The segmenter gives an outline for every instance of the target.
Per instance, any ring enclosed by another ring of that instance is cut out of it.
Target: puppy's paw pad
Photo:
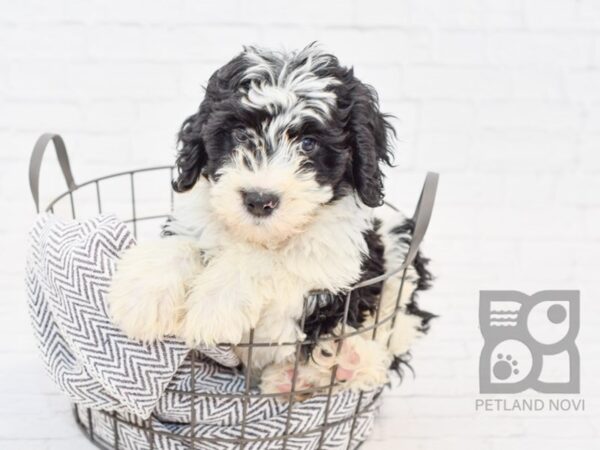
[[[342,367],[344,366],[339,365],[337,368],[336,373],[336,380],[345,382],[348,381],[352,380],[354,376],[354,370],[349,369]]]
[[[338,357],[338,364],[345,367],[350,368],[356,368],[360,363],[361,359],[359,354],[352,343],[347,340],[345,340],[342,345],[342,348]]]
[[[293,392],[296,400],[301,400],[308,397],[313,393],[304,391],[314,387],[314,385],[303,374],[299,367],[294,380],[294,369],[292,365],[285,364],[268,367],[263,373],[261,380],[261,389],[263,393],[289,394]],[[289,398],[285,396],[277,397],[284,401]]]

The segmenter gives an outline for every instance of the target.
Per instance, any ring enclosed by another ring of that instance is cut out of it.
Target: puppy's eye
[[[321,349],[321,355],[328,358],[329,357],[330,357],[334,355],[330,352],[324,349]]]
[[[314,151],[317,147],[318,145],[317,141],[313,138],[309,137],[304,137],[301,142],[301,146],[302,150],[306,152],[310,152]]]
[[[247,143],[249,140],[249,136],[245,129],[239,128],[235,128],[232,132],[233,139],[238,143]]]

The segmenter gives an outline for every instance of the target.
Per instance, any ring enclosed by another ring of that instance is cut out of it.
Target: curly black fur
[[[334,294],[329,293],[324,301],[316,302],[311,312],[305,320],[304,331],[307,335],[307,339],[311,341],[322,335],[331,333],[343,320],[347,292]],[[382,290],[383,282],[357,289],[353,292],[349,303],[347,324],[355,328],[360,328],[367,316],[375,313]],[[426,334],[429,329],[431,320],[437,316],[418,307],[418,292],[426,290],[431,286],[432,276],[427,267],[429,262],[418,250],[412,264],[418,276],[415,290],[406,306],[406,313],[421,317],[421,324],[420,331]],[[362,267],[361,281],[370,279],[385,273],[384,246],[382,242],[380,231],[381,224],[379,220],[375,220],[372,229],[363,234],[369,249],[369,255],[363,260]],[[410,245],[411,239],[414,229],[414,222],[410,219],[406,219],[403,223],[392,229],[391,233],[397,235],[397,242]],[[405,367],[412,371],[410,364],[411,356],[409,352],[401,355],[394,355],[390,368],[402,379]],[[315,345],[309,344],[303,347],[305,357],[309,357]]]
[[[417,316],[421,318],[421,324],[420,331],[425,334],[429,331],[431,320],[438,316],[425,310],[420,309],[418,305],[418,292],[429,289],[433,280],[433,276],[428,269],[429,259],[424,257],[419,250],[414,259],[412,264],[418,276],[416,288],[406,306],[406,310],[409,314]],[[412,356],[410,352],[400,355],[394,355],[390,369],[397,374],[401,381],[403,377],[406,369],[410,370],[414,375],[414,371],[410,363]],[[414,229],[414,221],[408,218],[405,222],[393,228],[390,232],[399,236],[399,241],[409,246],[411,241],[407,236],[412,236]]]
[[[306,317],[303,330],[306,334],[309,341],[315,341],[320,335],[330,334],[343,320],[344,316],[347,293],[342,292],[334,294],[329,294],[324,302],[316,302],[310,314]],[[360,288],[352,292],[349,303],[347,324],[358,329],[364,322],[367,316],[375,312],[382,288],[383,283],[378,283]],[[380,275],[385,271],[384,264],[384,247],[380,236],[378,232],[381,224],[379,220],[375,220],[372,229],[365,232],[363,236],[368,245],[369,255],[363,259],[361,280],[367,280]],[[308,344],[302,348],[307,355],[312,352],[314,345]]]
[[[355,190],[365,205],[373,207],[381,205],[383,198],[383,173],[380,162],[391,165],[392,157],[389,138],[394,132],[387,115],[380,112],[378,98],[373,88],[365,84],[355,77],[353,69],[342,66],[334,55],[326,55],[328,63],[314,71],[317,76],[337,79],[339,83],[330,89],[336,93],[337,103],[330,116],[324,122],[306,117],[296,128],[288,130],[291,137],[308,135],[317,138],[321,149],[309,157],[307,163],[316,173],[317,182],[331,186],[334,193],[332,202]],[[232,137],[231,131],[239,127],[260,128],[264,121],[273,119],[269,113],[247,107],[242,100],[249,81],[242,76],[252,63],[242,53],[214,73],[209,80],[206,89],[206,94],[197,112],[184,121],[178,136],[179,148],[176,164],[178,177],[173,183],[174,191],[183,192],[191,189],[200,176],[216,179],[218,170],[230,155]],[[262,53],[262,57],[268,60],[275,79],[284,66],[284,61],[276,54]],[[288,71],[305,63],[304,59],[298,57],[289,63]]]
[[[412,264],[418,276],[416,289],[408,303],[406,308],[408,313],[414,315],[419,316],[422,320],[421,331],[425,333],[429,330],[430,320],[438,316],[429,312],[420,309],[417,302],[417,292],[426,290],[430,288],[433,277],[427,267],[430,260],[424,257],[418,250]],[[399,240],[407,245],[410,245],[410,240],[407,236],[412,236],[414,229],[414,221],[408,218],[404,223],[393,228],[391,232],[400,236]]]

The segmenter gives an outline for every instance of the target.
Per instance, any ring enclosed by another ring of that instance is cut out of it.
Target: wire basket
[[[354,449],[360,446],[365,438],[383,387],[368,393],[360,392],[356,394],[351,413],[342,419],[332,419],[330,409],[337,388],[342,388],[336,377],[337,365],[331,367],[331,377],[327,385],[304,388],[295,386],[302,347],[333,339],[339,353],[345,339],[358,334],[374,339],[379,328],[384,325],[394,328],[407,270],[415,257],[429,223],[437,186],[437,174],[428,173],[413,219],[414,225],[412,238],[405,260],[401,266],[374,278],[358,283],[346,294],[344,318],[341,325],[341,333],[333,337],[323,337],[314,341],[308,340],[279,343],[254,342],[254,329],[249,334],[249,340],[238,345],[244,349],[247,358],[239,372],[245,381],[242,392],[223,393],[203,392],[196,389],[194,373],[198,366],[199,354],[191,350],[188,359],[192,375],[190,389],[171,389],[170,393],[179,396],[190,403],[189,432],[183,435],[153,426],[153,418],[142,420],[133,415],[91,409],[74,404],[73,409],[76,422],[86,437],[99,448],[109,450],[136,448],[154,450],[166,448],[198,450],[207,448],[278,449],[306,448],[300,438],[312,438],[311,448],[319,449],[338,448]],[[32,153],[29,171],[30,187],[37,211],[40,212],[39,179],[42,159],[48,144],[52,141],[68,189],[48,203],[44,210],[51,213],[64,211],[74,219],[81,219],[83,215],[118,211],[122,221],[130,225],[135,238],[145,235],[144,228],[154,235],[173,209],[176,199],[169,187],[174,174],[174,166],[157,166],[106,175],[81,183],[74,181],[64,141],[58,134],[45,134],[40,137]],[[253,387],[253,381],[248,369],[251,365],[253,349],[267,346],[292,346],[296,355],[290,393],[263,394]],[[395,307],[392,313],[386,317],[379,317],[378,311],[373,324],[357,330],[347,331],[348,306],[354,290],[383,283],[392,276],[401,276]],[[199,419],[195,406],[203,397],[218,400],[234,399],[242,402],[241,430],[234,436],[216,439],[196,433],[196,425]],[[257,438],[246,433],[248,402],[280,396],[287,403],[284,431],[276,430],[271,434]],[[294,419],[294,407],[300,402],[299,397],[320,396],[324,409],[323,419],[301,432],[293,432],[291,425]],[[343,430],[343,442],[332,443],[331,432],[335,429]],[[130,447],[128,433],[136,432],[143,442]],[[163,197],[158,200],[152,191]],[[143,189],[144,182],[149,186]]]

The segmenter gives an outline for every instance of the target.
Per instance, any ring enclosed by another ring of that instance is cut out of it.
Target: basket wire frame
[[[402,309],[400,303],[408,266],[417,252],[419,243],[411,248],[402,267],[377,277],[359,283],[346,294],[340,335],[323,337],[319,339],[277,343],[254,341],[254,329],[250,330],[248,341],[237,345],[247,349],[243,373],[244,379],[244,393],[228,393],[196,392],[196,373],[198,356],[195,350],[190,351],[191,390],[166,389],[172,393],[189,397],[191,406],[188,436],[154,429],[152,423],[153,417],[138,423],[129,421],[116,412],[96,411],[111,419],[114,437],[113,442],[107,442],[97,435],[92,418],[92,409],[74,404],[73,409],[76,422],[89,440],[102,450],[120,450],[119,427],[123,425],[131,426],[145,433],[150,450],[156,449],[157,438],[172,439],[192,450],[197,450],[200,443],[235,444],[242,450],[249,444],[270,443],[269,448],[288,450],[290,439],[309,435],[318,435],[318,450],[324,446],[327,430],[350,421],[350,429],[346,449],[358,448],[362,443],[353,440],[358,417],[371,411],[383,388],[379,388],[371,401],[363,405],[363,392],[359,393],[357,403],[352,415],[343,419],[334,421],[329,421],[330,407],[334,388],[342,385],[336,378],[338,364],[332,366],[328,385],[297,389],[298,367],[303,346],[333,340],[336,344],[336,357],[340,354],[345,339],[360,334],[375,341],[379,327],[386,325],[393,330],[397,313]],[[157,181],[163,180],[167,189],[174,175],[175,168],[169,165],[152,167],[120,172],[92,179],[77,185],[73,179],[64,143],[59,135],[46,134],[40,137],[32,155],[30,167],[30,185],[36,207],[39,213],[39,171],[44,151],[51,140],[54,144],[68,189],[50,202],[44,210],[53,214],[58,205],[67,202],[71,217],[76,220],[78,216],[74,192],[91,185],[95,192],[96,210],[98,214],[108,212],[102,196],[102,187],[108,180],[123,179],[128,180],[131,207],[129,217],[120,219],[131,225],[134,237],[138,239],[138,225],[146,221],[166,219],[174,208],[174,193],[170,190],[169,209],[164,214],[140,215],[137,207],[136,188],[136,174],[152,173]],[[254,347],[293,346],[295,358],[290,392],[266,394],[251,392],[252,378],[250,371]],[[349,305],[355,289],[379,283],[400,273],[402,274],[394,308],[388,316],[381,318],[378,307],[372,324],[355,331],[347,333]],[[241,430],[237,438],[213,438],[195,434],[198,419],[195,406],[201,397],[227,399],[242,398]],[[284,433],[262,438],[253,438],[246,436],[246,425],[250,398],[279,397],[288,404]],[[313,394],[326,395],[325,411],[322,423],[308,430],[297,432],[290,432],[294,406],[298,398]],[[428,225],[430,209],[424,220],[418,217],[422,199],[427,185],[427,181],[414,217],[416,222],[424,222],[423,235]],[[307,299],[304,300],[304,315],[300,321],[302,329],[306,318]],[[437,184],[437,174],[427,174],[434,175],[433,194]],[[390,345],[391,334],[386,345]]]

